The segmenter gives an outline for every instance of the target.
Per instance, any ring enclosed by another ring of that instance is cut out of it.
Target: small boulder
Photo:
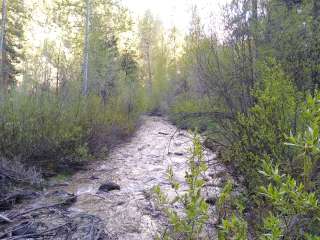
[[[209,197],[206,199],[206,203],[210,205],[215,205],[215,204],[217,200],[217,198],[215,197]]]
[[[169,136],[169,133],[163,132],[158,132],[158,134],[167,136],[168,134]]]
[[[203,177],[203,181],[207,182],[211,181],[209,180],[211,179],[205,176]]]
[[[182,156],[185,155],[181,152],[175,152],[174,155],[178,156]]]
[[[117,184],[113,182],[105,182],[107,183],[103,184],[99,187],[99,191],[105,192],[109,192],[115,190],[120,190],[120,186]]]

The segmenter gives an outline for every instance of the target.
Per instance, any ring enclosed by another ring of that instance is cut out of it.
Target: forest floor
[[[47,190],[36,197],[19,205],[15,209],[0,214],[11,220],[4,227],[0,227],[0,239],[23,239],[23,235],[32,237],[43,235],[47,239],[71,239],[121,239],[126,240],[145,239],[143,240],[154,239],[157,234],[166,228],[166,222],[165,217],[156,205],[153,196],[153,187],[159,184],[163,191],[167,193],[170,198],[175,196],[167,177],[167,170],[169,166],[173,167],[176,179],[182,185],[181,192],[185,191],[187,186],[184,179],[187,168],[187,161],[192,143],[192,135],[186,131],[178,129],[162,117],[144,116],[141,125],[132,138],[113,149],[106,160],[94,162],[85,170],[80,171],[68,179],[55,180]],[[217,161],[215,153],[209,150],[204,150],[206,160],[209,166],[209,171],[202,177],[208,182],[203,192],[205,199],[216,198],[226,178],[226,169]],[[207,229],[214,229],[215,219],[211,220]],[[214,210],[213,204],[210,210]],[[24,231],[16,231],[22,228]],[[210,234],[215,234],[213,230]]]

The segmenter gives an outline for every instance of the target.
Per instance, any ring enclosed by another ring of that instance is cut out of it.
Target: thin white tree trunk
[[[90,0],[86,0],[86,7],[85,26],[84,47],[84,51],[83,70],[83,85],[82,89],[83,95],[87,95],[88,93],[88,79],[89,61],[89,41],[90,23]]]

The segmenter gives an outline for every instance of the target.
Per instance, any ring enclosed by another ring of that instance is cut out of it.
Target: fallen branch
[[[50,235],[49,233],[57,230],[68,225],[69,224],[70,224],[69,222],[58,226],[44,231],[39,233],[26,234],[24,235],[16,236],[8,238],[8,240],[12,240],[23,239],[34,237],[42,237]]]
[[[57,203],[56,204],[46,205],[48,206],[43,206],[31,209],[21,213],[19,213],[15,215],[11,216],[11,219],[15,219],[16,218],[27,214],[32,212],[44,209],[56,207],[65,205],[67,201],[72,200],[71,198],[67,199],[66,201]]]
[[[4,196],[4,198],[0,199],[0,209],[9,209],[11,208],[14,203],[15,205],[15,203],[23,200],[32,198],[32,196],[34,196],[38,193],[31,191],[18,191],[13,193],[6,195],[8,196]]]
[[[230,113],[222,112],[181,112],[179,113],[174,113],[177,115],[181,115],[183,117],[212,117],[220,119],[234,119],[234,114]]]
[[[7,217],[3,215],[0,214],[0,220],[1,220],[7,223],[12,223],[13,221]]]

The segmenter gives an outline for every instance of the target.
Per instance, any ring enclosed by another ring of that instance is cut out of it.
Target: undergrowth
[[[186,192],[181,192],[181,186],[175,179],[173,169],[169,166],[168,173],[168,178],[175,193],[174,199],[170,199],[165,192],[162,191],[159,186],[155,187],[154,190],[159,207],[164,211],[168,219],[169,224],[169,228],[165,230],[165,232],[159,236],[159,239],[187,239],[189,240],[196,239],[203,233],[205,225],[209,217],[208,208],[210,208],[201,194],[201,189],[204,187],[205,183],[201,176],[207,169],[208,167],[205,161],[199,136],[195,136],[193,140],[193,146],[191,150],[191,156],[188,160],[188,169],[185,178],[188,188]],[[183,207],[181,213],[176,207],[177,205]]]
[[[0,155],[8,160],[20,158],[21,163],[32,166],[37,166],[44,169],[55,170],[68,169],[72,170],[73,165],[90,159],[102,152],[106,152],[122,138],[126,137],[134,131],[137,120],[141,110],[138,105],[128,112],[126,106],[120,97],[113,97],[109,98],[107,103],[103,103],[100,96],[94,94],[87,96],[82,96],[76,91],[67,94],[69,96],[56,96],[53,92],[49,91],[37,93],[25,93],[17,90],[7,94],[0,104]]]

